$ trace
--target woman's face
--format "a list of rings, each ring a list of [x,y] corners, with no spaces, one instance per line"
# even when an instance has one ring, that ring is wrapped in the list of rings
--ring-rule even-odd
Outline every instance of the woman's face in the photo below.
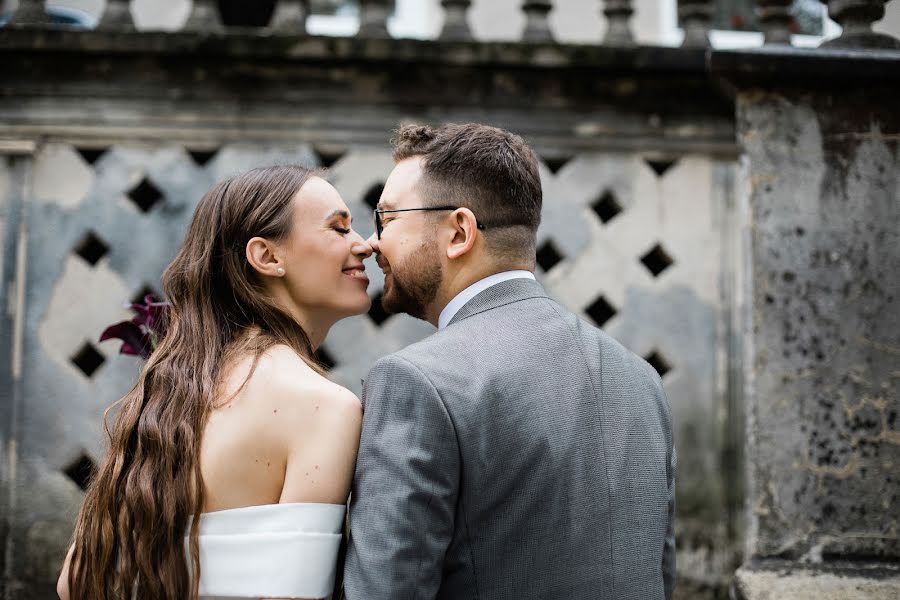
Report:
[[[283,278],[290,300],[304,315],[317,320],[332,320],[368,312],[371,302],[366,290],[369,283],[362,260],[372,255],[372,248],[351,226],[351,214],[339,194],[329,183],[318,177],[311,177],[300,189],[293,199],[292,227],[287,237],[278,243],[279,253],[283,256],[285,272]]]

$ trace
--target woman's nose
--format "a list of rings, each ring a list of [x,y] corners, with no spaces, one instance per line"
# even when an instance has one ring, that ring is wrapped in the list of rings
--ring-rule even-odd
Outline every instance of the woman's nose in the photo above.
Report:
[[[366,258],[372,255],[374,250],[368,241],[364,239],[354,230],[353,232],[354,238],[353,244],[351,249],[354,255]]]

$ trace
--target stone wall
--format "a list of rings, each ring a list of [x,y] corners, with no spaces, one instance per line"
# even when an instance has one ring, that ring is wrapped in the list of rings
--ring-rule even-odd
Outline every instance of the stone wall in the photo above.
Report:
[[[296,162],[328,166],[332,180],[356,216],[361,234],[371,233],[368,215],[391,165],[386,139],[399,122],[482,121],[522,133],[541,155],[545,202],[537,274],[552,294],[647,358],[661,373],[675,415],[679,462],[679,565],[681,597],[723,597],[731,572],[740,560],[742,481],[740,455],[743,417],[740,374],[738,206],[733,104],[708,77],[703,49],[425,42],[370,38],[326,39],[241,31],[223,35],[12,28],[0,29],[4,76],[0,86],[0,155],[0,231],[3,264],[0,363],[5,383],[0,403],[3,586],[7,597],[49,598],[91,467],[103,454],[102,411],[129,388],[139,367],[137,359],[117,355],[117,344],[96,341],[104,326],[127,315],[121,304],[158,287],[159,274],[174,254],[195,203],[214,180],[258,164]],[[337,324],[322,349],[333,378],[354,390],[375,359],[430,333],[432,327],[404,316],[385,317],[375,305],[373,312]],[[371,263],[371,294],[376,300],[383,282]]]
[[[724,73],[737,88],[738,137],[746,154],[747,199],[752,210],[748,223],[749,293],[747,383],[750,528],[747,537],[750,561],[737,578],[736,590],[740,598],[896,598],[900,592],[898,517],[900,446],[900,185],[900,121],[895,105],[900,82],[900,52],[831,51],[719,56]],[[765,59],[771,70],[763,80],[755,67]]]
[[[15,547],[12,568],[32,585],[51,583],[81,498],[86,470],[103,455],[102,415],[107,406],[131,386],[139,364],[136,358],[117,355],[117,342],[98,343],[97,336],[107,324],[128,316],[121,303],[157,288],[160,273],[173,254],[195,203],[210,183],[234,171],[274,161],[317,163],[309,146],[277,147],[252,143],[225,146],[202,166],[180,146],[113,145],[90,165],[73,146],[55,141],[39,146],[31,166],[32,193],[21,206],[28,225],[24,332],[17,442],[19,455],[12,543]],[[545,225],[541,228],[540,277],[553,295],[598,324],[660,369],[677,419],[681,461],[680,493],[683,572],[704,585],[717,586],[733,565],[726,519],[729,487],[739,482],[722,472],[723,419],[727,419],[728,329],[730,290],[721,286],[732,274],[732,164],[699,156],[684,156],[660,175],[640,155],[591,153],[576,156],[554,174],[546,165],[542,169],[546,194]],[[333,378],[359,393],[361,379],[375,359],[431,333],[431,326],[405,316],[385,316],[378,305],[380,272],[369,264],[375,308],[370,314],[339,322],[322,348]],[[357,218],[363,236],[372,232],[364,215],[392,164],[386,148],[354,147],[332,165],[330,176]]]

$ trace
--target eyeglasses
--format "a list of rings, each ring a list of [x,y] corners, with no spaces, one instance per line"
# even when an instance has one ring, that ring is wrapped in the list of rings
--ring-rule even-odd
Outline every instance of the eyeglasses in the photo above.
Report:
[[[416,208],[400,209],[382,210],[376,209],[373,211],[376,229],[377,239],[380,241],[384,226],[381,218],[381,214],[390,213],[416,211],[431,211],[456,210],[460,207],[452,206],[441,206],[439,207],[428,207]],[[487,228],[482,224],[477,222],[477,228],[480,230],[484,230]]]

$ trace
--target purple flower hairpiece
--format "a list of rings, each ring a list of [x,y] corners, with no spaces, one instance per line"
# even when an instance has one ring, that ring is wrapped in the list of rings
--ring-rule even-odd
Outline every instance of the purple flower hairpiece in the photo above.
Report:
[[[109,326],[102,334],[99,341],[102,342],[111,339],[118,339],[123,342],[120,350],[121,354],[140,356],[146,360],[155,349],[165,333],[168,320],[168,311],[170,306],[169,302],[157,302],[152,294],[147,294],[142,303],[133,303],[126,305],[137,313],[131,320],[123,321]]]

